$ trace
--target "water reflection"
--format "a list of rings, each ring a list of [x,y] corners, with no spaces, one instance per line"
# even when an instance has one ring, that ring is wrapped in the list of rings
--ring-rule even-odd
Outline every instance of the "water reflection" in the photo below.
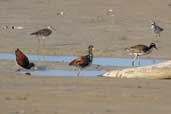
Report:
[[[30,71],[32,70],[28,71],[30,70],[26,71],[20,71],[20,73],[27,74],[25,73],[37,76],[77,76],[78,71],[68,70],[55,70],[57,69],[53,70],[49,69],[50,70],[44,70]],[[88,77],[86,76],[90,77],[102,75],[102,74],[106,72],[104,71],[90,70],[86,70],[85,72],[84,70],[80,72],[80,76],[84,76]]]

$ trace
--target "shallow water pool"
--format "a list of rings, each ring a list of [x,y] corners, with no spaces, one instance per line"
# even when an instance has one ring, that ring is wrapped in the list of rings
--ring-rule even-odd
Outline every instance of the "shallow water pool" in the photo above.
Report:
[[[29,74],[28,73],[32,75],[39,76],[69,76],[73,77],[71,76],[76,76],[78,75],[78,71],[72,70],[59,70],[55,69],[51,70],[53,69],[50,69],[46,70],[41,70],[33,71],[29,70],[25,71],[20,71],[20,73],[27,74],[25,73]],[[80,76],[92,77],[101,75],[106,72],[103,70],[98,70],[100,71],[96,70],[84,70],[80,72],[79,75]]]
[[[119,58],[103,57],[95,57],[93,61],[93,64],[106,66],[110,66],[125,67],[131,67],[132,65],[132,59],[130,58]],[[68,63],[74,59],[78,57],[72,56],[49,56],[35,55],[27,54],[27,57],[28,55],[30,61],[39,61],[56,62],[63,62]],[[158,59],[154,60],[150,59],[141,59],[140,61],[140,65],[143,66],[149,65],[162,62],[165,60]],[[15,60],[15,55],[13,54],[0,54],[0,60]],[[135,66],[139,66],[138,62],[136,60],[135,65]]]
[[[132,59],[128,58],[120,58],[102,57],[95,57],[92,64],[103,66],[123,67],[132,67]],[[32,71],[21,71],[21,73],[30,73],[31,75],[44,76],[77,76],[78,71],[67,70],[51,69],[40,69],[42,70]],[[27,54],[28,57],[30,61],[34,61],[34,62],[38,61],[41,62],[45,61],[49,62],[59,62],[68,63],[78,57],[72,56],[49,56],[35,55]],[[91,69],[93,70],[86,70],[86,69],[80,72],[80,76],[97,76],[102,74],[106,72],[103,70]],[[141,59],[140,61],[140,65],[143,66],[145,66],[158,63],[165,61],[163,60],[159,60],[145,59]],[[1,53],[0,56],[0,60],[15,60],[15,55],[13,54]],[[139,66],[138,61],[136,61],[134,65],[135,66]],[[55,63],[57,64],[59,63]]]

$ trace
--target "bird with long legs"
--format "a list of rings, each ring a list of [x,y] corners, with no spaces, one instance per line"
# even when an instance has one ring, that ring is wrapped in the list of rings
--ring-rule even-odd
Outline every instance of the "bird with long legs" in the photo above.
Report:
[[[159,26],[153,21],[151,25],[151,28],[153,32],[154,32],[157,39],[157,43],[158,42],[158,38],[160,38],[160,33],[165,30],[163,28]]]
[[[72,60],[69,64],[70,66],[74,66],[79,68],[79,70],[77,74],[77,76],[79,76],[82,69],[87,67],[92,64],[93,60],[93,54],[94,46],[93,45],[89,45],[88,48],[88,54],[84,56],[82,56],[79,58]]]
[[[134,62],[138,59],[139,67],[140,65],[140,56],[146,55],[150,53],[151,53],[153,48],[157,49],[156,44],[154,43],[150,43],[150,45],[149,46],[143,45],[141,44],[137,45],[127,48],[124,49],[132,55],[134,55],[134,58],[132,62],[132,66],[134,66]]]
[[[37,36],[38,37],[38,41],[39,45],[41,44],[40,39],[41,37],[43,40],[43,49],[45,47],[45,43],[44,39],[50,36],[51,35],[53,30],[56,31],[56,29],[51,26],[46,27],[48,28],[41,29],[35,32],[29,34],[32,35]]]
[[[35,66],[35,64],[29,61],[28,57],[19,49],[17,48],[15,51],[16,59],[16,63],[21,67],[25,69],[29,69],[27,70],[34,68]],[[17,71],[20,71],[20,69],[17,69]]]

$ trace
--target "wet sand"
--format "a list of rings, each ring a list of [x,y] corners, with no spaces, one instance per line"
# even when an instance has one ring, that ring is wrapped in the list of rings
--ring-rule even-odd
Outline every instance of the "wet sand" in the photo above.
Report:
[[[161,36],[157,45],[159,49],[154,51],[149,55],[143,58],[157,58],[170,59],[171,37],[171,18],[170,11],[171,9],[169,0],[145,0],[141,1],[133,0],[116,0],[112,1],[96,0],[17,0],[0,0],[0,41],[0,53],[14,53],[15,48],[20,48],[26,53],[36,54],[38,47],[40,55],[68,55],[79,56],[85,54],[87,50],[87,46],[92,43],[96,49],[94,56],[99,57],[130,57],[124,49],[125,48],[137,44],[149,44],[156,41],[155,35],[150,31],[151,20],[155,20],[159,25],[163,27],[164,31]],[[170,89],[170,80],[158,80],[136,79],[116,79],[97,77],[90,78],[86,77],[40,77],[23,75],[15,72],[17,68],[14,61],[0,61],[0,113],[5,114],[84,114],[121,114],[125,113],[130,114],[134,113],[145,114],[170,114],[171,110],[170,108],[171,102],[169,98],[171,94]],[[56,29],[51,36],[45,39],[45,47],[43,47],[43,40],[39,46],[37,38],[29,35],[32,32],[48,26],[51,25]],[[72,69],[66,65],[68,64],[58,63],[37,63],[39,65],[44,65],[49,68],[65,68]],[[23,30],[2,29],[6,25],[10,27],[13,26],[24,26]],[[107,14],[107,9],[113,9],[112,15]],[[62,11],[65,12],[63,16],[57,15],[57,13]],[[112,68],[106,68],[109,70]]]

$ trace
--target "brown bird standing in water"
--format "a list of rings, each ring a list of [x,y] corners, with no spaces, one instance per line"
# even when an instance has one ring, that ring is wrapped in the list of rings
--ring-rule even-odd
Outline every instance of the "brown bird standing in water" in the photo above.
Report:
[[[21,51],[17,48],[15,51],[16,59],[17,64],[22,67],[26,69],[32,69],[30,68],[35,67],[35,64],[34,63],[30,63],[28,57]],[[20,70],[19,68],[18,71]]]
[[[133,47],[125,48],[126,52],[127,50],[130,54],[134,55],[134,58],[132,62],[132,66],[134,66],[135,59],[136,61],[138,57],[139,64],[140,66],[140,58],[139,57],[147,54],[151,53],[151,52],[153,48],[157,49],[156,44],[155,43],[151,43],[149,46],[138,44],[140,45],[131,46]]]
[[[94,46],[93,45],[89,45],[88,48],[88,55],[82,56],[79,58],[75,59],[68,64],[79,68],[79,71],[77,75],[78,77],[80,73],[80,70],[88,66],[92,63],[93,59],[93,54]]]

